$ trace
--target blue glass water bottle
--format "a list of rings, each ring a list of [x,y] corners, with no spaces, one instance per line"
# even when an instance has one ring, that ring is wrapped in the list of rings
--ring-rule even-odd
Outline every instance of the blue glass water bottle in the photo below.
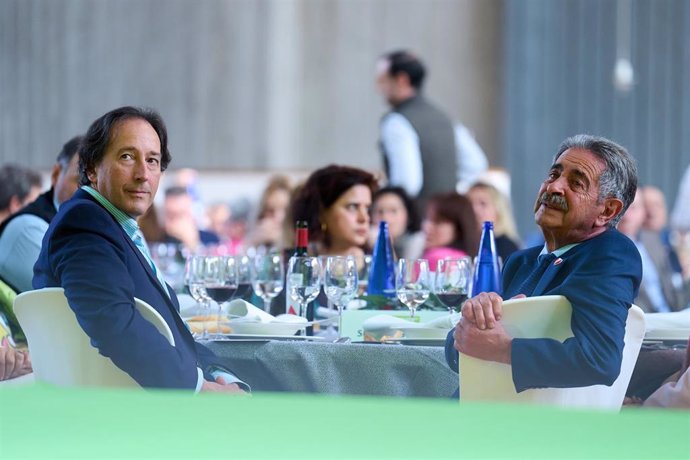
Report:
[[[501,276],[498,255],[496,249],[493,227],[493,222],[489,221],[484,221],[478,256],[475,264],[471,297],[473,297],[482,292],[491,292],[502,293]]]
[[[381,221],[379,225],[379,232],[377,240],[373,250],[371,265],[369,271],[369,276],[367,290],[367,295],[380,295],[391,298],[396,298],[395,281],[395,258],[389,234],[388,225],[386,221]]]

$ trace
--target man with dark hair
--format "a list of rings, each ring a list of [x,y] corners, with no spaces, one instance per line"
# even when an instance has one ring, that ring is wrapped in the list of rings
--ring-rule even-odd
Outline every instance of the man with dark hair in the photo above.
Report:
[[[579,135],[567,139],[562,143],[539,191],[535,205],[535,221],[541,228],[546,242],[543,247],[535,247],[516,252],[507,260],[502,276],[504,289],[502,297],[496,292],[481,293],[466,302],[462,308],[462,319],[448,337],[445,354],[452,369],[458,370],[458,351],[476,358],[510,364],[515,387],[518,392],[531,388],[550,387],[576,387],[600,384],[611,385],[620,373],[626,321],[629,309],[638,292],[642,274],[641,260],[634,243],[614,228],[634,198],[637,185],[637,172],[635,164],[624,148],[606,139],[587,135]],[[509,298],[542,295],[564,295],[572,305],[571,328],[574,336],[562,342],[544,338],[527,339],[510,337],[500,323],[503,298]]]
[[[61,203],[69,199],[79,186],[78,158],[77,154],[82,137],[76,136],[65,143],[56,160],[51,171],[51,188],[0,225],[0,276],[19,293],[32,289],[33,266],[39,255],[44,234]]]
[[[29,169],[16,165],[8,164],[0,168],[0,223],[3,223],[6,219],[37,198],[41,190],[42,182],[40,174]]]
[[[81,188],[61,207],[46,233],[41,253],[34,268],[33,288],[62,287],[80,324],[101,354],[109,358],[143,387],[178,388],[199,391],[241,392],[238,383],[245,385],[225,370],[210,350],[195,342],[179,315],[179,303],[173,290],[163,280],[161,272],[152,259],[136,219],[144,214],[152,205],[162,174],[171,160],[167,145],[167,132],[161,117],[153,110],[123,107],[109,112],[93,122],[85,136],[80,153]],[[172,331],[175,345],[171,345],[134,307],[135,296],[151,305],[164,319]]]
[[[376,78],[378,89],[392,109],[382,118],[380,126],[380,144],[390,185],[403,187],[411,197],[424,200],[436,192],[456,191],[457,174],[456,167],[456,139],[452,120],[442,111],[427,101],[421,94],[422,87],[426,73],[425,67],[417,57],[408,51],[396,51],[384,55],[378,60]]]

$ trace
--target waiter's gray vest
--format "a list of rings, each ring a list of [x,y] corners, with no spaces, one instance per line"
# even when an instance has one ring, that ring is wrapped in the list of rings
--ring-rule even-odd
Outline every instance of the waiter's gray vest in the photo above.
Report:
[[[426,101],[420,94],[403,102],[391,110],[404,116],[410,123],[418,135],[420,144],[421,160],[423,167],[423,185],[417,198],[422,201],[426,201],[430,195],[439,192],[455,191],[457,179],[456,172],[456,160],[454,128],[451,119],[444,113]],[[388,157],[381,142],[386,171],[389,175]]]

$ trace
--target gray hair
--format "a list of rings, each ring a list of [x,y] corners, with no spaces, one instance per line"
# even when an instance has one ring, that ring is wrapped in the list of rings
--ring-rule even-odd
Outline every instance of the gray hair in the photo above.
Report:
[[[600,202],[607,198],[613,198],[620,199],[623,203],[623,208],[617,216],[607,223],[608,227],[612,228],[616,226],[635,197],[637,186],[637,168],[634,160],[624,147],[606,138],[583,134],[579,134],[563,140],[554,158],[554,163],[567,150],[572,148],[590,151],[605,162],[606,168],[599,177],[599,194],[598,198]]]

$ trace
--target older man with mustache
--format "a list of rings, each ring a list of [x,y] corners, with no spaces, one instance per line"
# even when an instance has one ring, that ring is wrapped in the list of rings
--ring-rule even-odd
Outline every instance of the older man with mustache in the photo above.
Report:
[[[543,232],[546,245],[516,252],[506,262],[502,275],[504,293],[484,292],[467,301],[462,308],[463,319],[448,336],[446,354],[450,367],[457,369],[458,351],[476,358],[511,364],[514,384],[517,392],[532,388],[588,386],[598,384],[612,385],[620,371],[627,313],[638,291],[642,273],[640,256],[633,242],[615,229],[617,223],[634,198],[637,184],[637,171],[634,162],[624,148],[607,139],[586,135],[577,135],[567,139],[561,144],[539,192],[535,205],[535,220]],[[574,336],[562,342],[546,338],[530,339],[511,338],[500,323],[503,298],[563,294],[572,304],[571,328]]]

